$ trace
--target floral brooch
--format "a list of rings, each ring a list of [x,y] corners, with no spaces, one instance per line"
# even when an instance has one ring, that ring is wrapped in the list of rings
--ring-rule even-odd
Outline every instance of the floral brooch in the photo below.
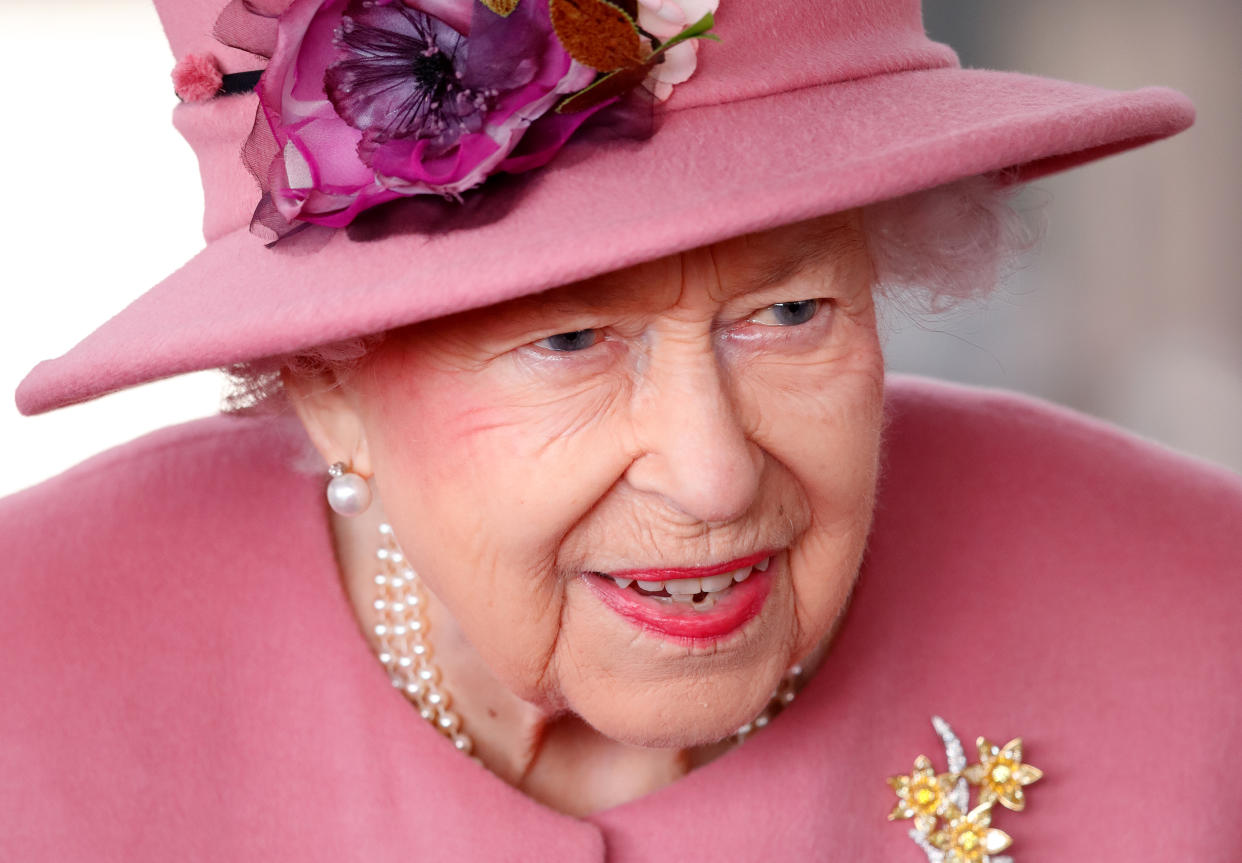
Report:
[[[232,0],[218,19],[214,32],[220,41],[270,60],[256,84],[261,110],[242,156],[264,192],[251,229],[273,241],[304,222],[335,228],[348,226],[363,210],[400,198],[426,194],[455,199],[497,173],[522,173],[546,165],[580,127],[598,113],[595,122],[620,135],[641,137],[648,132],[637,111],[606,110],[640,87],[661,101],[694,72],[699,39],[710,39],[718,0]],[[224,93],[217,70],[198,56],[186,58],[173,73],[179,95],[193,100]]]
[[[1022,741],[1018,737],[999,747],[984,737],[977,738],[979,762],[968,767],[962,745],[946,721],[934,716],[931,722],[945,745],[948,773],[937,773],[928,757],[919,755],[910,774],[891,777],[887,780],[899,799],[888,818],[892,820],[912,819],[915,825],[909,835],[933,863],[1013,863],[1009,856],[996,856],[1012,844],[1011,836],[990,825],[995,802],[1012,811],[1020,811],[1026,806],[1024,787],[1038,781],[1043,774],[1037,767],[1023,763]],[[970,785],[978,790],[976,806],[970,807]]]

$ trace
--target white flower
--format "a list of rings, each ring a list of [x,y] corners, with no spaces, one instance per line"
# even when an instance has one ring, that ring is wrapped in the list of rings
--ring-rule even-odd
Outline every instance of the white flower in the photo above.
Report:
[[[709,13],[715,13],[720,0],[638,0],[638,25],[662,41],[674,36]],[[665,52],[663,62],[654,66],[644,85],[661,102],[669,98],[673,90],[673,85],[682,83],[691,77],[697,66],[698,39],[691,39],[677,45]]]

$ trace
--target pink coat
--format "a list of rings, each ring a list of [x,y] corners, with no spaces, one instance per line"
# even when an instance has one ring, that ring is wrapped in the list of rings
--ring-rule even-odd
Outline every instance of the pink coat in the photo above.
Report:
[[[953,724],[971,754],[974,737],[1025,738],[1026,760],[1045,771],[1020,814],[998,808],[993,823],[1013,836],[1014,862],[1085,861],[1242,861],[1242,794],[1237,755],[1242,739],[1242,481],[1234,474],[1173,454],[1082,417],[1014,396],[901,379],[890,386],[886,461],[875,530],[854,601],[825,665],[786,713],[740,748],[652,795],[580,821],[545,809],[452,750],[392,687],[352,616],[333,560],[320,479],[292,469],[296,439],[274,421],[217,417],[154,433],[0,503],[0,861],[326,861],[490,861],[828,861],[916,863],[927,858],[887,816],[896,799],[884,778],[908,771],[921,752],[945,770],[943,749],[928,720],[937,713]]]

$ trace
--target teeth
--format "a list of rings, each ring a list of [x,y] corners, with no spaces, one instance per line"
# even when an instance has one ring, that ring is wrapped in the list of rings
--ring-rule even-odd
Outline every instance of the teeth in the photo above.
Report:
[[[707,577],[697,578],[673,579],[665,581],[649,581],[610,576],[619,588],[624,589],[634,585],[648,593],[667,593],[669,598],[678,602],[691,603],[694,596],[705,593],[709,595],[701,602],[693,603],[695,608],[705,610],[715,604],[716,599],[714,595],[726,590],[734,584],[746,581],[754,571],[765,572],[769,567],[773,558],[769,557],[760,561],[751,567],[746,567],[730,572]]]
[[[707,592],[702,601],[696,602],[692,602],[692,606],[695,610],[704,611],[709,610],[715,606],[717,599],[715,595]]]
[[[700,578],[687,578],[685,579],[671,580],[664,583],[665,588],[670,595],[675,596],[692,596],[703,591]]]
[[[732,573],[724,573],[719,575],[703,578],[699,580],[703,591],[711,593],[723,590],[728,587],[733,583]]]

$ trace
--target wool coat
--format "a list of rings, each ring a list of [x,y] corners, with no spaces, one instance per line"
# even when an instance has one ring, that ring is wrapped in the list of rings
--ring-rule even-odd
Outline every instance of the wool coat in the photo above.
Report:
[[[886,777],[909,773],[919,753],[945,771],[945,750],[929,719],[947,719],[975,761],[975,737],[1024,739],[1024,760],[1044,771],[1020,813],[995,806],[992,824],[1011,835],[1014,863],[1084,860],[1148,863],[1242,860],[1242,786],[1235,761],[1242,737],[1242,480],[1231,472],[1189,459],[1070,412],[1013,395],[905,379],[890,381],[877,516],[852,603],[823,665],[789,709],[740,747],[655,793],[579,820],[545,809],[451,748],[390,684],[353,615],[335,562],[321,479],[295,467],[302,444],[287,421],[219,416],[161,431],[99,456],[0,505],[0,861],[262,861],[404,863],[411,861],[644,861],[837,861],[898,863],[928,859],[906,834],[912,822],[885,820],[897,799]]]

